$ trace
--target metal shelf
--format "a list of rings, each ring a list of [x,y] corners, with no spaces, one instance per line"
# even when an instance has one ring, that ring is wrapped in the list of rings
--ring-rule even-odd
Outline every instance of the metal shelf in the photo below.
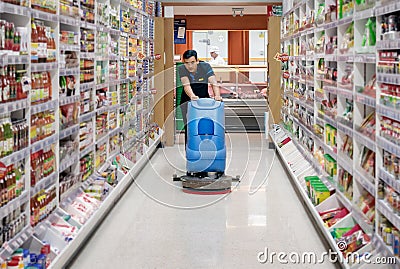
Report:
[[[108,133],[104,134],[100,137],[102,138],[97,139],[97,138],[96,136],[96,140],[95,144],[97,145],[100,145],[106,143],[108,141],[109,135]]]
[[[353,15],[349,15],[351,16],[348,16],[337,21],[337,27],[347,24],[351,23],[353,20]]]
[[[9,166],[14,163],[16,163],[25,158],[29,157],[30,150],[30,146],[19,151],[14,152],[10,155],[0,158],[0,162],[2,162],[5,166]]]
[[[4,66],[12,64],[12,65],[19,64],[29,64],[30,62],[30,56],[28,55],[15,55],[4,54],[0,55],[0,66]]]
[[[353,131],[353,138],[357,141],[363,145],[367,146],[370,149],[374,151],[376,151],[376,147],[375,141],[374,141],[367,137],[363,134],[358,132],[359,131]]]
[[[69,25],[78,27],[80,26],[80,22],[79,18],[75,18],[67,16],[61,15],[59,15],[59,19],[60,23]]]
[[[350,128],[342,123],[338,122],[338,124],[337,129],[343,133],[351,137],[353,137],[353,129]]]
[[[96,30],[96,28],[97,28],[95,24],[84,21],[81,21],[80,24],[81,28],[84,28],[92,30]]]
[[[6,242],[2,245],[2,249],[0,253],[0,257],[4,260],[5,260],[11,256],[21,245],[31,237],[33,236],[33,228],[29,225],[28,225],[19,233],[13,238],[7,242]]]
[[[378,172],[378,177],[384,181],[384,182],[392,187],[396,190],[396,192],[400,193],[400,181],[395,179],[395,177],[391,174],[388,173],[385,169],[381,167]]]
[[[355,96],[355,101],[371,107],[376,107],[376,99],[372,97],[358,93],[356,93]]]
[[[396,156],[400,156],[400,146],[395,144],[392,142],[382,137],[378,136],[377,137],[377,145],[383,149],[392,153],[396,155]]]
[[[54,22],[58,22],[59,20],[59,16],[57,14],[53,14],[45,12],[39,10],[31,9],[31,14],[33,18],[36,18],[42,20]]]
[[[34,187],[31,187],[30,193],[32,198],[35,194],[36,194],[41,190],[47,189],[48,187],[57,183],[58,176],[59,172],[57,170],[50,175],[42,179],[38,182],[36,183]]]
[[[80,122],[84,122],[89,120],[93,118],[93,117],[96,113],[97,112],[93,111],[80,116],[79,119]]]
[[[87,147],[83,150],[81,151],[79,155],[80,157],[80,159],[91,152],[93,152],[95,149],[95,144],[91,144],[93,145]]]
[[[51,110],[55,110],[58,106],[58,100],[54,100],[41,104],[31,106],[31,114],[36,114],[44,111]]]
[[[19,208],[30,200],[30,195],[29,197],[28,191],[24,190],[21,194],[21,195],[9,202],[1,207],[2,210],[0,212],[0,219],[2,219],[11,213],[16,209]],[[25,179],[29,177],[25,176],[24,175]]]
[[[5,2],[0,2],[0,13],[8,13],[14,15],[19,15],[29,17],[31,16],[31,9],[27,7],[20,6],[12,4],[4,3]]]
[[[71,51],[80,52],[80,46],[78,45],[65,44],[61,43],[60,46],[60,51]]]
[[[360,226],[364,232],[370,235],[374,234],[373,233],[373,227],[372,223],[369,222],[364,214],[361,213],[360,209],[353,205],[351,213],[352,213],[352,216]]]
[[[385,116],[395,120],[400,121],[400,111],[397,110],[392,108],[377,104],[377,113],[383,116]]]
[[[346,98],[350,100],[353,100],[353,92],[350,90],[343,88],[338,87],[336,92],[338,97],[342,97]]]
[[[353,172],[352,159],[350,163],[349,160],[344,158],[341,154],[339,154],[337,160],[338,165],[339,165],[343,168],[348,172],[351,174],[353,174]]]
[[[353,16],[354,20],[360,20],[370,18],[375,16],[375,10],[374,8],[370,8],[360,11],[355,11]]]
[[[65,138],[73,134],[78,132],[80,128],[79,124],[75,124],[77,125],[72,126],[60,131],[59,138],[60,140]]]
[[[69,167],[79,162],[78,154],[77,152],[70,158],[66,158],[66,160],[61,162],[60,165],[59,173],[60,171],[60,173],[67,169]]]
[[[80,84],[80,90],[87,90],[95,87],[95,83],[93,82],[87,82],[89,83],[84,83]]]
[[[359,169],[355,169],[354,171],[353,178],[357,180],[363,187],[366,190],[374,197],[375,197],[375,185],[369,180],[373,179],[372,176],[368,176],[364,171],[360,171]]]
[[[44,139],[40,141],[36,142],[31,145],[31,152],[33,153],[43,149],[45,147],[55,143],[58,142],[59,138],[57,133],[51,136]]]
[[[377,40],[376,47],[378,50],[381,49],[400,49],[400,40]]]
[[[377,73],[377,82],[393,84],[398,85],[400,85],[400,75],[398,74],[389,74]]]
[[[80,96],[78,95],[73,95],[75,96],[70,96],[60,97],[59,101],[59,105],[61,106],[73,103],[79,102],[80,100]]]
[[[22,110],[23,109],[27,109],[29,106],[29,100],[25,99],[21,100],[19,100],[7,103],[0,104],[0,114],[10,113],[14,111]]]
[[[58,68],[58,63],[56,62],[51,62],[49,63],[32,63],[31,66],[31,72],[41,72],[54,70]]]
[[[398,2],[392,2],[392,1],[375,8],[375,16],[379,16],[395,12],[399,10],[400,10],[400,3]]]
[[[59,69],[59,75],[62,76],[67,76],[72,75],[76,76],[80,75],[80,68],[78,67],[74,67],[76,68],[69,68]]]
[[[400,217],[395,214],[392,209],[388,206],[386,202],[382,200],[376,200],[376,209],[382,213],[396,228],[400,229]]]
[[[356,54],[354,57],[354,63],[376,63],[376,54]]]

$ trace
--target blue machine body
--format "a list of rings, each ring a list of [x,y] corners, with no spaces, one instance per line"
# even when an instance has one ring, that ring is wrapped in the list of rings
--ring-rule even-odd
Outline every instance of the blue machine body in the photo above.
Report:
[[[187,120],[188,118],[187,129],[187,136],[186,155],[187,163],[186,167],[188,172],[224,172],[226,164],[225,130],[224,103],[210,98],[202,98],[197,100],[192,100],[188,105]]]

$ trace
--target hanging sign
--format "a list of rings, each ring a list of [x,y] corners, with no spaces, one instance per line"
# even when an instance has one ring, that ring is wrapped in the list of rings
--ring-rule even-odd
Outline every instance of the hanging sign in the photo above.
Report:
[[[286,71],[284,72],[283,72],[282,76],[284,79],[288,79],[290,77],[290,73]]]
[[[287,62],[289,60],[289,56],[285,53],[276,53],[276,56],[275,54],[274,58],[276,61]]]
[[[186,44],[186,19],[174,19],[174,44]]]
[[[268,5],[267,8],[267,15],[270,16],[282,16],[282,5]]]

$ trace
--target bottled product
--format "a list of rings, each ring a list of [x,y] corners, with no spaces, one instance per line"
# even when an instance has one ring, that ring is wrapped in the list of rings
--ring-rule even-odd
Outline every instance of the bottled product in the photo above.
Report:
[[[31,155],[31,186],[35,186],[40,180],[52,174],[56,171],[56,161],[54,151],[50,148],[46,150],[39,150],[39,151],[32,154]]]
[[[49,71],[44,71],[46,72],[40,72],[32,73],[32,78],[31,99],[31,104],[33,105],[50,101],[52,98],[52,91],[51,76]]]
[[[31,213],[31,226],[35,226],[40,222],[47,218],[53,211],[56,207],[57,205],[56,192],[56,188],[57,187],[53,186],[49,188],[48,189],[39,191],[36,195],[32,197],[30,201]]]
[[[32,18],[31,27],[31,62],[34,63],[38,63],[39,59],[39,43],[38,38],[39,36],[37,26],[36,27],[37,22],[33,19]]]
[[[30,135],[31,143],[34,143],[52,135],[56,132],[55,131],[53,127],[53,124],[55,121],[54,111],[47,111],[39,113],[38,113],[31,116],[31,128]]]

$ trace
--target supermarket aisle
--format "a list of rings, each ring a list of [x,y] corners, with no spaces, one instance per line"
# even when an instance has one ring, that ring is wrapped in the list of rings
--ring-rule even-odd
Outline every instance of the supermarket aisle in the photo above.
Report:
[[[228,196],[196,196],[183,193],[179,187],[179,183],[172,183],[171,176],[178,168],[184,170],[183,146],[179,145],[172,148],[159,149],[131,187],[109,215],[89,242],[69,268],[78,269],[94,268],[98,269],[113,268],[117,269],[150,268],[336,268],[333,264],[315,265],[307,265],[279,264],[275,258],[274,264],[259,264],[257,254],[267,248],[269,252],[315,252],[319,256],[325,249],[292,187],[278,159],[274,161],[269,180],[264,182],[265,177],[274,158],[274,150],[268,150],[262,134],[230,134],[227,140],[228,149],[227,174],[231,175],[242,174],[242,182]]]

